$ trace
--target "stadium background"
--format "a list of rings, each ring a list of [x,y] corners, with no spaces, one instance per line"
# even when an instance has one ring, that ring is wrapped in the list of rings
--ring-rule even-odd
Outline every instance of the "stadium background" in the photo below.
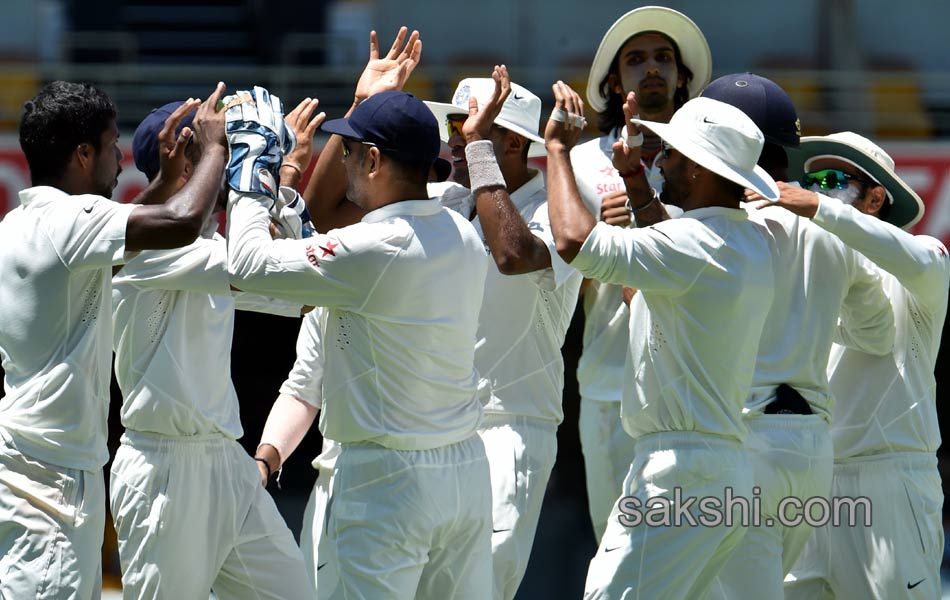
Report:
[[[551,108],[550,84],[560,78],[583,92],[590,62],[603,33],[624,12],[648,2],[541,0],[483,0],[477,3],[454,0],[286,0],[278,3],[259,0],[5,0],[0,24],[0,216],[16,205],[16,192],[29,185],[29,175],[15,137],[20,108],[47,80],[91,81],[106,90],[118,104],[125,159],[116,198],[127,202],[145,183],[131,162],[131,139],[135,126],[152,107],[191,96],[207,96],[216,81],[224,80],[232,91],[260,83],[292,105],[306,96],[318,97],[331,118],[343,115],[366,57],[368,31],[376,28],[385,47],[402,23],[420,30],[424,43],[423,58],[406,89],[425,99],[448,100],[459,78],[488,75],[492,64],[506,62],[514,80],[533,90]],[[915,230],[950,242],[950,73],[945,59],[949,45],[942,27],[950,20],[950,3],[934,0],[801,0],[797,2],[742,0],[715,3],[696,0],[657,3],[681,10],[697,22],[710,43],[715,75],[750,70],[772,78],[785,87],[797,105],[805,135],[850,129],[878,140],[896,159],[898,172],[923,196],[928,213]],[[559,457],[549,485],[534,550],[519,599],[580,597],[588,561],[595,549],[587,512],[582,460],[577,432],[578,397],[574,373],[580,349],[582,314],[577,311],[565,344],[565,420],[559,431]],[[298,320],[238,313],[234,338],[232,372],[241,402],[245,447],[252,452],[280,383],[292,364]],[[314,474],[308,463],[320,450],[319,432],[314,429],[285,467],[280,489],[270,489],[292,529],[297,533]],[[947,352],[942,352],[937,366],[938,402],[942,426],[950,417],[945,407]],[[106,585],[117,585],[118,563],[110,528],[105,551]],[[114,386],[109,435],[113,449],[122,430],[116,415],[120,398]],[[943,449],[939,454],[946,490],[948,457]]]

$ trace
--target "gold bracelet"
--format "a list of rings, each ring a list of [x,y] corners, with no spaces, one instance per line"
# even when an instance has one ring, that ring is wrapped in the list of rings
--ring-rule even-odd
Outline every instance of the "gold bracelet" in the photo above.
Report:
[[[294,169],[301,177],[303,173],[300,168],[293,164],[287,163],[285,163],[281,165],[281,167],[282,168],[288,167]]]

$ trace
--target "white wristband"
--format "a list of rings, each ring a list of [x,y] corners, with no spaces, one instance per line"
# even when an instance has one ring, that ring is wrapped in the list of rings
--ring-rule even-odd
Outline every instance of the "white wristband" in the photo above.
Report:
[[[621,131],[621,138],[626,148],[642,147],[644,140],[642,132],[633,137],[629,137],[628,132],[626,124]]]
[[[473,194],[480,189],[488,187],[507,187],[494,153],[492,142],[488,139],[467,143],[465,149],[466,159],[469,172],[471,190]]]

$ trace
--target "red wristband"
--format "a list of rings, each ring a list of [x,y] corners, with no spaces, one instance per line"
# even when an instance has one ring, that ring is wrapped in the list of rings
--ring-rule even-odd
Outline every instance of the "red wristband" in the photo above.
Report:
[[[625,179],[637,176],[643,173],[645,169],[642,163],[639,166],[627,172],[622,172],[618,171],[618,173],[621,177]]]

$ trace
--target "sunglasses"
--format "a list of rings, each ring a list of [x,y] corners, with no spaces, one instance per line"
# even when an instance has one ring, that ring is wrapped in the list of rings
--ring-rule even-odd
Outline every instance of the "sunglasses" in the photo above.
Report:
[[[466,117],[458,115],[451,115],[446,117],[446,127],[449,139],[455,135],[460,136],[464,138],[462,128],[466,120]]]
[[[822,190],[842,190],[847,188],[850,181],[854,181],[868,185],[877,185],[872,180],[852,175],[837,169],[824,169],[819,171],[809,172],[804,174],[802,182],[803,187],[808,188],[817,183]]]
[[[349,138],[343,138],[343,141],[341,145],[342,149],[342,154],[344,159],[350,156],[352,152],[348,146],[347,142],[359,143],[367,146],[374,147],[378,147],[377,145],[371,142],[362,141]]]

